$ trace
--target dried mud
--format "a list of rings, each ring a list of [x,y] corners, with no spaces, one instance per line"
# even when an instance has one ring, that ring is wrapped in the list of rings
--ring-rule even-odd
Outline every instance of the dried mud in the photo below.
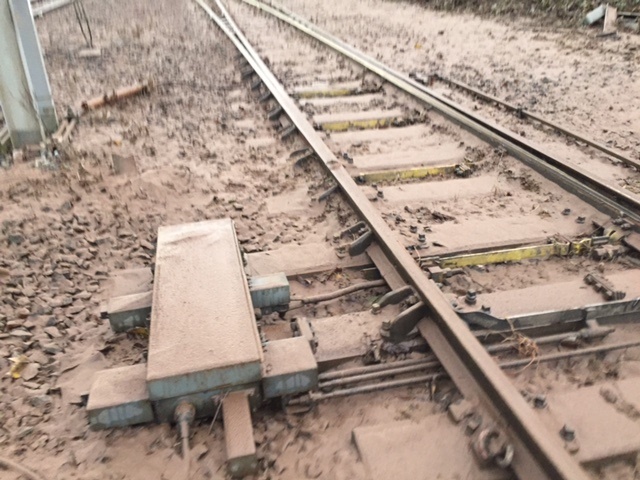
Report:
[[[0,287],[0,444],[2,455],[35,469],[48,479],[129,480],[180,478],[183,467],[175,429],[165,424],[102,432],[90,431],[82,404],[95,370],[145,362],[147,339],[131,334],[114,335],[99,315],[101,303],[108,297],[107,280],[112,270],[152,265],[158,226],[228,216],[235,220],[242,247],[247,254],[288,244],[322,242],[355,217],[339,198],[295,212],[271,210],[285,192],[303,191],[315,195],[327,188],[325,174],[314,164],[294,169],[287,160],[296,144],[281,144],[238,73],[232,46],[192,2],[171,0],[114,2],[85,1],[96,44],[103,51],[99,58],[81,58],[78,54],[86,45],[70,8],[46,15],[37,24],[59,114],[84,99],[151,77],[157,85],[151,94],[91,113],[79,125],[57,165],[35,169],[31,160],[0,171]],[[513,99],[636,156],[640,145],[640,86],[636,67],[640,53],[638,37],[624,34],[616,41],[600,40],[584,29],[554,29],[517,20],[492,21],[467,14],[436,13],[417,4],[364,0],[354,1],[346,13],[343,2],[288,1],[287,5],[398,68],[455,75],[504,98]],[[350,437],[354,427],[402,419],[418,419],[437,409],[422,386],[332,401],[303,416],[286,415],[276,409],[259,413],[254,423],[263,470],[259,478],[299,479],[304,478],[357,479],[367,477]],[[610,354],[598,362],[588,359],[541,366],[513,376],[518,386],[533,392],[574,387],[613,377],[622,378],[640,374],[640,352]],[[225,478],[223,432],[219,421],[209,430],[209,421],[196,424],[191,442],[196,452],[190,478]],[[522,286],[567,272],[565,268],[528,263],[506,273],[501,266],[481,278],[471,271],[471,280]],[[362,293],[307,313],[314,317],[356,310],[372,300]],[[355,69],[341,61],[328,73],[324,59],[314,58],[317,79],[350,79]],[[599,158],[594,168],[605,177],[622,184],[637,182],[637,174],[611,167],[609,160]],[[112,166],[113,155],[135,158],[138,174],[114,174]],[[595,478],[629,478],[629,465],[617,465],[593,474]],[[25,354],[30,364],[16,381],[7,376],[13,358]],[[354,278],[334,277],[317,280],[340,287]],[[548,134],[522,124],[521,128],[547,142]],[[560,139],[552,146],[567,154],[575,148]],[[314,49],[302,41],[296,47],[302,56]],[[295,78],[295,71],[276,70],[282,79]],[[14,472],[0,470],[1,479],[18,479]],[[506,126],[521,126],[517,120],[509,119]],[[278,318],[263,320],[278,325]],[[624,329],[615,334],[624,339]]]

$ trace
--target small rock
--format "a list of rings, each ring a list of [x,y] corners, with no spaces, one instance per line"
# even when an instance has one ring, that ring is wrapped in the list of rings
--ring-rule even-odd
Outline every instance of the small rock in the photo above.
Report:
[[[16,310],[15,313],[19,318],[25,318],[29,316],[30,314],[29,308],[23,307]]]
[[[47,343],[42,345],[42,348],[44,352],[49,354],[52,355],[62,352],[62,348],[56,344],[54,343]]]
[[[27,427],[22,427],[16,434],[15,438],[18,440],[22,439],[27,436],[31,434],[34,430],[34,426],[25,426]]]
[[[209,449],[204,443],[200,443],[192,448],[191,452],[193,457],[197,460],[199,460],[208,453]]]
[[[70,339],[73,340],[82,332],[76,327],[71,327],[67,329],[67,333]]]
[[[27,339],[32,338],[33,334],[21,328],[19,328],[11,331],[10,335],[16,337],[23,339]]]
[[[18,319],[16,320],[11,320],[7,322],[5,326],[7,330],[11,330],[17,328],[23,327],[24,325],[24,320],[22,319]]]
[[[84,290],[79,293],[75,295],[75,299],[82,300],[87,300],[91,299],[92,295],[91,293],[85,290]]]
[[[147,250],[155,250],[155,248],[153,244],[149,242],[141,239],[139,243],[141,247]]]
[[[618,401],[618,395],[611,388],[607,386],[602,386],[599,392],[603,399],[609,403],[614,404]]]
[[[35,362],[41,365],[46,365],[48,364],[50,359],[40,350],[34,350],[28,355],[31,362]]]
[[[52,400],[50,396],[48,395],[35,395],[37,396],[30,397],[29,400],[29,404],[32,406],[36,408],[41,408],[46,407],[52,404]]]
[[[31,298],[35,296],[36,294],[36,292],[34,288],[28,287],[26,287],[22,290],[22,294],[26,297]]]
[[[31,303],[28,297],[21,297],[17,300],[17,304],[22,307],[27,307]]]
[[[24,236],[23,236],[19,234],[9,234],[7,238],[9,245],[21,245],[24,241]]]
[[[51,338],[58,338],[62,337],[62,335],[58,329],[54,326],[52,326],[44,328],[44,332]]]
[[[29,381],[33,379],[38,375],[40,366],[36,363],[29,363],[25,368],[21,374],[21,378],[26,381]]]
[[[83,305],[76,305],[71,307],[66,311],[67,315],[75,315],[79,313],[85,309],[85,306]]]
[[[62,297],[57,297],[53,299],[50,303],[51,308],[65,307],[70,305],[73,303],[73,299],[70,295],[66,295]]]

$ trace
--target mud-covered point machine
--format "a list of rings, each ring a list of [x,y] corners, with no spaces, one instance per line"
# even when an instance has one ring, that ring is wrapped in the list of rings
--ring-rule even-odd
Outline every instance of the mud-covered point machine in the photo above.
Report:
[[[181,430],[184,448],[188,451],[188,425],[194,418],[212,416],[221,406],[229,471],[233,476],[242,476],[255,470],[257,462],[250,410],[264,401],[306,392],[315,388],[318,382],[318,365],[314,356],[312,339],[298,336],[272,341],[262,341],[258,330],[254,308],[270,311],[286,308],[290,299],[290,290],[286,275],[280,273],[247,279],[233,223],[229,218],[159,228],[155,269],[126,270],[115,274],[112,295],[103,312],[115,332],[149,327],[148,363],[109,369],[97,373],[90,391],[87,408],[90,425],[95,429],[119,427],[150,422],[176,422]]]

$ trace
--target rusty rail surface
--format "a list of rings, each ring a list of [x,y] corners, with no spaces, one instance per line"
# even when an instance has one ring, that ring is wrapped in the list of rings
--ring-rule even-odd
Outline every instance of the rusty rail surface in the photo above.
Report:
[[[353,208],[369,226],[382,250],[405,281],[412,286],[425,305],[429,315],[421,324],[420,329],[433,351],[465,397],[478,401],[496,424],[502,429],[515,452],[511,466],[520,478],[539,479],[585,480],[589,477],[564,448],[557,435],[547,430],[539,421],[535,413],[453,309],[435,283],[429,280],[410,254],[398,241],[390,228],[348,173],[253,48],[220,1],[216,0],[219,15],[203,0],[195,0],[230,39],[252,68],[332,176]]]

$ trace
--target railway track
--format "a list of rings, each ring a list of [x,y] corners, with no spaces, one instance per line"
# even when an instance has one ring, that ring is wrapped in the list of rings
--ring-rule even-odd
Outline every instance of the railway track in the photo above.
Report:
[[[555,345],[576,337],[576,330],[593,339],[607,337],[603,324],[617,324],[637,316],[637,237],[640,213],[638,197],[598,179],[441,96],[417,80],[379,63],[291,12],[252,0],[243,1],[294,27],[337,52],[338,80],[316,85],[315,76],[331,67],[311,68],[284,44],[280,34],[269,37],[259,54],[221,2],[196,1],[235,45],[244,60],[240,69],[284,141],[293,142],[290,164],[303,165],[316,158],[330,179],[317,198],[324,201],[340,194],[357,215],[333,239],[341,256],[357,257],[365,252],[391,290],[371,307],[374,312],[402,305],[396,317],[381,322],[382,337],[397,345],[421,344],[416,332],[425,340],[433,356],[416,361],[321,374],[320,393],[310,395],[316,400],[450,378],[466,400],[476,404],[486,421],[472,441],[477,455],[489,463],[514,472],[518,478],[589,478],[557,433],[551,432],[491,354],[500,353],[501,347],[482,345],[492,336],[510,334],[511,345],[501,349],[520,351],[524,339],[536,338],[539,345]],[[521,262],[530,259],[554,262],[560,268],[579,257],[582,270],[598,272],[607,261],[606,272],[587,278],[572,271],[561,272],[557,299],[538,282],[525,282],[525,288],[491,292],[491,285],[482,292],[470,287],[462,295],[455,282],[462,270],[471,267],[482,273],[492,269],[527,270]],[[544,353],[534,358],[502,362],[505,368],[525,367],[533,361],[549,361],[634,347],[634,341],[561,354]],[[237,4],[244,25],[265,20]],[[286,216],[297,195],[283,195],[280,213]],[[573,303],[565,300],[577,291],[587,294]],[[290,404],[304,404],[309,398],[296,398]],[[307,53],[326,58],[313,47]],[[501,279],[493,277],[492,284],[497,287]],[[341,56],[354,63],[346,67]],[[603,295],[607,301],[593,301]]]

